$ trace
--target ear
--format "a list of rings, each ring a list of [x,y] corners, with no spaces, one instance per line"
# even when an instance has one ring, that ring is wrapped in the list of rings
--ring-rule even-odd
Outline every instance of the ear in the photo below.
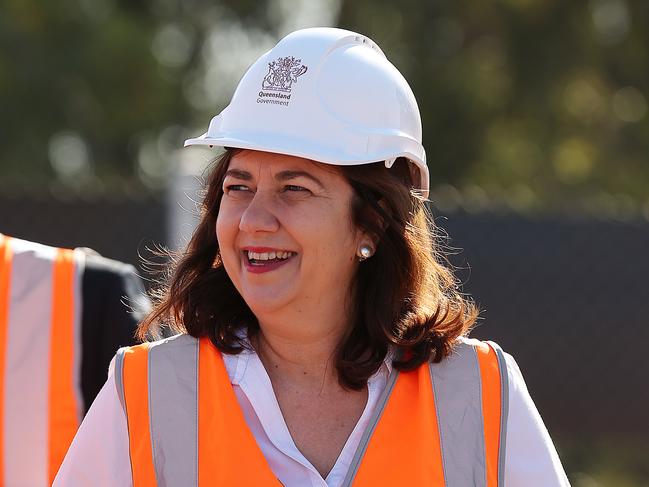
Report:
[[[354,230],[354,235],[353,239],[355,252],[357,255],[359,250],[362,246],[370,246],[374,250],[377,248],[378,240],[375,236],[363,229],[356,227]]]
[[[389,215],[389,208],[385,198],[381,198],[380,200],[379,198],[378,204],[382,211],[384,215]],[[380,216],[381,220],[381,224],[382,232],[383,230],[384,232],[388,225],[383,215]]]
[[[357,231],[357,247],[364,244],[370,245],[375,251],[379,244],[382,236],[389,224],[387,220],[390,214],[387,201],[383,198],[382,198],[376,202],[376,207],[370,203],[365,210],[371,214],[367,215],[374,221],[376,232],[369,232],[359,229]]]
[[[357,254],[359,249],[363,246],[368,246],[372,249],[372,253],[375,252],[380,242],[380,235],[376,235],[358,228],[355,241]]]
[[[375,249],[389,225],[390,215],[388,203],[383,197],[373,205],[370,205],[369,209],[374,224],[375,234],[367,236],[373,243]]]

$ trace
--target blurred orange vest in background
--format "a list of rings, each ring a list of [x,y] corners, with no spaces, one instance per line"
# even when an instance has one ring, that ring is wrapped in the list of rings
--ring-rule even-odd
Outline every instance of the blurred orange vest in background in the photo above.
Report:
[[[79,425],[83,412],[83,403],[79,381],[81,326],[81,282],[85,257],[84,252],[50,247],[0,234],[0,485],[8,486],[23,485],[33,487],[50,486]]]

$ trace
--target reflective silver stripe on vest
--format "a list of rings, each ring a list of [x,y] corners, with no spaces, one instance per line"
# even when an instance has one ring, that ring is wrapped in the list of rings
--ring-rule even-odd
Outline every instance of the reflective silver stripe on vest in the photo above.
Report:
[[[124,361],[125,353],[128,349],[128,347],[119,348],[115,357],[115,363],[114,378],[118,397],[126,418],[127,430],[128,432],[128,415],[126,405],[123,379]],[[128,449],[129,457],[129,468],[131,468],[131,479],[132,477],[132,462],[130,456],[130,448]]]
[[[4,479],[0,479],[0,484],[45,486],[48,482],[49,361],[51,337],[48,331],[51,321],[51,305],[53,290],[53,266],[57,249],[13,238],[10,243],[14,252],[11,272],[6,354],[3,427],[4,455]],[[19,445],[30,445],[30,448],[20,448]]]
[[[177,335],[150,344],[148,353],[149,383],[149,429],[151,436],[151,449],[153,453],[153,464],[158,487],[198,486],[198,340],[188,335]],[[124,391],[124,352],[128,349],[120,348],[115,359],[115,384],[122,407],[127,415]]]
[[[180,335],[151,344],[149,352],[149,391],[150,429],[153,448],[153,460],[159,487],[192,486],[198,485],[198,340],[188,335]]]
[[[397,380],[399,373],[396,369],[393,369],[389,376],[384,390],[378,400],[372,415],[360,441],[354,456],[351,462],[344,480],[340,487],[347,487],[351,486],[359,468],[363,456],[367,448],[370,438],[376,427]]]
[[[124,354],[128,348],[126,347],[119,349],[116,354],[115,359],[115,366],[114,375],[116,388],[119,400],[124,411],[126,414],[126,406],[124,394],[123,376]]]
[[[493,348],[496,353],[499,367],[501,388],[501,413],[500,436],[500,440],[498,456],[498,486],[501,487],[505,485],[504,481],[504,477],[506,466],[506,444],[509,396],[509,389],[508,370],[504,353],[499,345],[491,341],[486,342]]]
[[[477,354],[473,346],[460,341],[455,347],[452,354],[437,364],[431,363],[429,368],[434,391],[445,483],[447,487],[462,487],[467,486],[484,487],[486,483],[486,469],[481,390],[481,378]]]

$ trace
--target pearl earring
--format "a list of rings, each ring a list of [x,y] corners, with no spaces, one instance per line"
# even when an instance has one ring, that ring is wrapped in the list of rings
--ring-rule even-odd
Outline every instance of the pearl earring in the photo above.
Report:
[[[359,249],[360,256],[359,257],[359,261],[363,261],[372,256],[372,248],[368,245],[362,245]]]

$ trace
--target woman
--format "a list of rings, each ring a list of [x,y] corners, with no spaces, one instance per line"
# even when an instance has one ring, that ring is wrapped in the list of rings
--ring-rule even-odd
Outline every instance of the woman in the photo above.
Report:
[[[474,306],[457,291],[452,273],[442,264],[425,205],[429,185],[418,108],[406,81],[372,41],[356,33],[335,29],[306,29],[292,33],[252,65],[242,79],[229,106],[212,120],[207,134],[185,143],[227,146],[209,176],[201,221],[154,309],[139,327],[142,339],[165,323],[180,333],[175,337],[118,351],[107,382],[80,429],[54,485],[168,486],[255,485],[316,486],[368,485],[547,486],[568,485],[554,447],[533,404],[514,360],[495,344],[465,338],[478,315]]]

